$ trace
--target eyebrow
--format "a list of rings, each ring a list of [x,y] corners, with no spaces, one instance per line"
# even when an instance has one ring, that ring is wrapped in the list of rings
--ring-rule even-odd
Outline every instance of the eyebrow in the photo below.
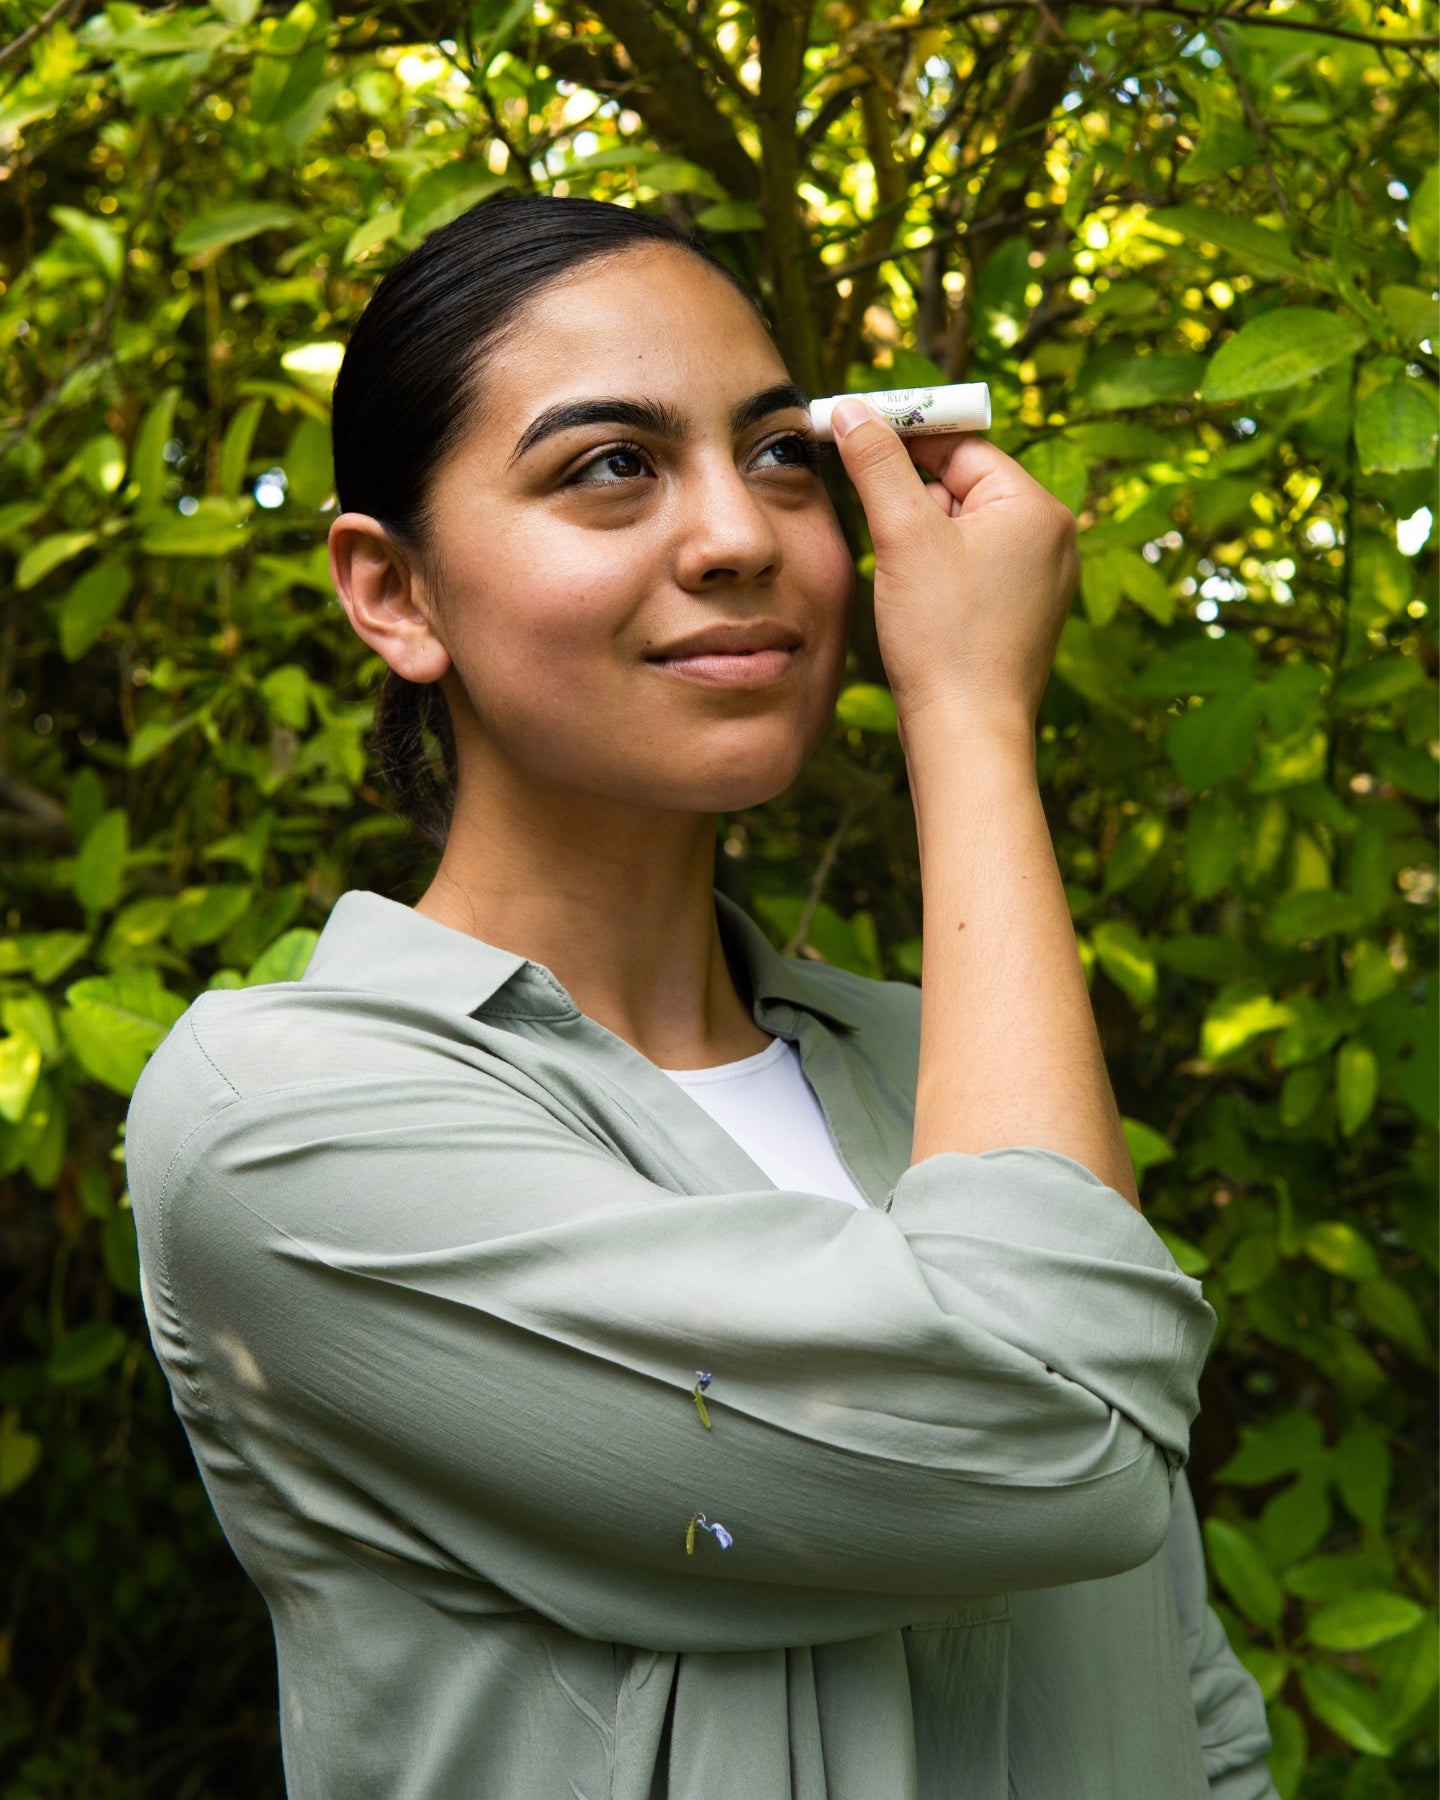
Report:
[[[560,403],[537,416],[522,434],[508,462],[511,466],[545,439],[567,430],[596,425],[617,425],[658,437],[677,440],[685,436],[686,422],[677,409],[665,403],[616,399],[600,399]],[[809,401],[802,389],[791,383],[778,383],[748,398],[730,409],[730,429],[738,434],[773,413],[790,408],[808,409]]]

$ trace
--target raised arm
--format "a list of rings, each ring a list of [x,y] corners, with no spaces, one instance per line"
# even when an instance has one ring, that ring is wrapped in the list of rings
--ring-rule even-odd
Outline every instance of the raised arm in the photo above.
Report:
[[[450,1583],[449,1605],[529,1606],[581,1635],[669,1650],[762,1648],[853,1637],[948,1611],[947,1600],[1095,1578],[1144,1562],[1163,1542],[1213,1315],[1145,1222],[1075,1161],[1045,1151],[939,1152],[902,1173],[884,1210],[858,1211],[800,1191],[675,1193],[608,1148],[582,1107],[536,1079],[535,1046],[479,1021],[445,1043],[398,1003],[261,989],[202,1000],[157,1054],[137,1091],[127,1140],[152,1333],[224,1519],[227,1493],[254,1492],[359,1554],[383,1556],[386,1577],[426,1593]],[[730,1549],[703,1535],[686,1555],[686,1523],[700,1511],[734,1534]],[[698,1370],[713,1372],[706,1431],[689,1394]]]
[[[1073,517],[1010,458],[977,436],[901,440],[856,401],[836,409],[835,425],[845,463],[864,504],[876,551],[876,629],[896,699],[918,823],[924,910],[922,1031],[913,1154],[916,1161],[945,1150],[976,1152],[1008,1145],[1037,1146],[1070,1156],[1139,1208],[1133,1173],[1101,1050],[1035,774],[1033,724],[1078,571]],[[937,478],[926,487],[915,464]]]

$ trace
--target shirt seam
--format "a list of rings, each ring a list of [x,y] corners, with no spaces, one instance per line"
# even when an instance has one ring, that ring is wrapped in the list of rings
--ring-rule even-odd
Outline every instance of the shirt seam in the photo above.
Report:
[[[198,1377],[199,1361],[193,1346],[193,1339],[183,1318],[178,1292],[172,1274],[167,1205],[174,1173],[190,1143],[219,1116],[245,1097],[211,1057],[200,1039],[193,1013],[187,1021],[192,1044],[232,1096],[220,1106],[206,1112],[177,1145],[167,1165],[156,1199],[156,1231],[162,1275],[180,1345],[186,1360],[180,1369],[193,1401],[210,1420],[224,1442],[230,1442],[219,1429],[218,1417]]]

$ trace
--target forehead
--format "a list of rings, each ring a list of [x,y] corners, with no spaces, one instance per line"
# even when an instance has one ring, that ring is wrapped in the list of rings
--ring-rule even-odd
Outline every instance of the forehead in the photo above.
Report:
[[[583,265],[533,298],[486,362],[481,382],[485,409],[493,420],[534,414],[552,403],[600,395],[666,398],[690,411],[710,400],[726,410],[735,399],[787,378],[784,365],[757,313],[726,278],[683,249],[647,246]]]

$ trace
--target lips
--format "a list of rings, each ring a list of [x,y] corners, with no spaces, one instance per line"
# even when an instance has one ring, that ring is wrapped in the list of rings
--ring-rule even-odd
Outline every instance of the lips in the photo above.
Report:
[[[782,680],[788,673],[801,640],[798,632],[776,621],[753,621],[741,624],[717,624],[681,640],[648,658],[651,664],[668,674],[709,687],[740,688],[767,687]]]

